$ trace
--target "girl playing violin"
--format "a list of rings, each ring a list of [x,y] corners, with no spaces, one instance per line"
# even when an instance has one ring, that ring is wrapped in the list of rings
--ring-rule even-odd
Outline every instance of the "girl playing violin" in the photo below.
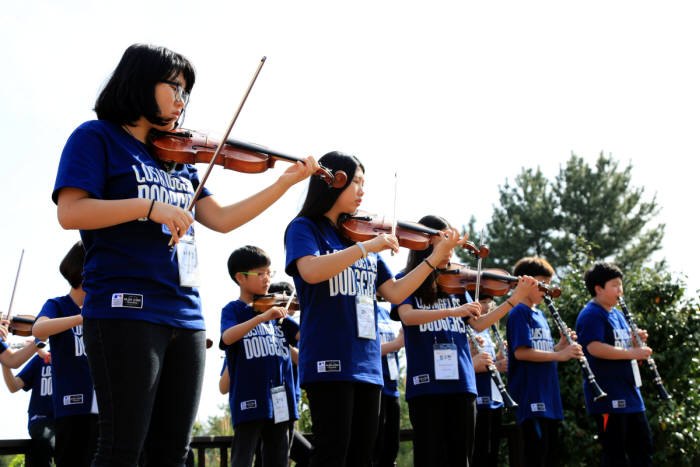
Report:
[[[475,400],[477,393],[474,366],[493,364],[490,355],[483,353],[475,355],[473,362],[469,348],[466,325],[480,332],[495,322],[509,310],[508,305],[484,316],[480,316],[481,306],[463,294],[450,294],[439,291],[437,283],[437,274],[430,274],[420,285],[414,293],[392,309],[392,318],[400,318],[403,326],[407,361],[406,394],[411,422],[414,429],[414,461],[416,466],[468,466],[473,448],[476,411]],[[437,238],[433,238],[428,250],[410,251],[405,271],[410,271],[418,265],[428,263],[436,271],[447,267],[453,250],[439,262],[435,263],[431,259]],[[441,231],[450,227],[446,220],[437,216],[429,215],[422,218],[418,223]],[[533,278],[523,278],[514,293],[520,296],[526,289],[537,286]]]
[[[289,224],[285,235],[286,253],[286,272],[294,278],[302,315],[299,351],[299,367],[302,387],[306,389],[309,399],[314,438],[314,448],[310,466],[370,466],[378,422],[380,392],[383,384],[380,342],[378,338],[375,302],[377,293],[393,303],[399,303],[417,288],[433,269],[426,263],[421,263],[399,280],[395,280],[378,252],[385,250],[398,250],[398,240],[394,235],[380,234],[371,240],[355,243],[343,237],[338,228],[343,216],[354,213],[360,205],[364,194],[364,168],[356,157],[332,151],[318,161],[332,171],[342,170],[349,175],[343,188],[331,188],[320,180],[310,179],[306,200],[297,217]],[[455,230],[449,228],[428,259],[433,265],[442,262],[454,246],[465,242]]]
[[[185,57],[162,47],[138,44],[129,46],[95,103],[97,119],[82,124],[70,135],[62,154],[52,198],[58,205],[58,219],[64,229],[80,229],[86,252],[84,277],[85,301],[83,307],[85,344],[96,389],[100,415],[100,443],[93,465],[135,465],[144,446],[148,462],[177,466],[184,462],[200,396],[205,354],[205,334],[199,294],[196,287],[198,274],[192,224],[195,220],[217,232],[229,232],[256,217],[295,184],[319,169],[312,157],[291,166],[270,186],[239,203],[223,206],[204,188],[192,215],[185,209],[199,184],[197,170],[191,165],[164,166],[150,155],[147,143],[150,132],[173,130],[184,110],[195,81],[195,69]],[[175,252],[168,246],[171,235],[178,245]]]

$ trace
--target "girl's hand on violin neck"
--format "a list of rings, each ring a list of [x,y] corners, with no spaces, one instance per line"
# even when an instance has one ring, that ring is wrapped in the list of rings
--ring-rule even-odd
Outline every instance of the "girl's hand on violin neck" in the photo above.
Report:
[[[262,319],[266,322],[276,319],[286,317],[288,311],[284,307],[276,306],[277,307],[272,307],[262,314]]]
[[[517,304],[523,301],[537,290],[539,289],[539,285],[537,280],[530,276],[520,276],[518,283],[511,296],[511,301],[516,304]]]
[[[151,212],[150,219],[158,223],[166,225],[173,235],[174,241],[176,244],[182,236],[185,235],[194,220],[191,213],[179,207],[166,203],[156,201]]]
[[[279,178],[279,182],[283,184],[287,189],[297,183],[306,179],[320,169],[318,162],[311,156],[303,159],[303,162],[297,162],[288,167],[285,171]]]
[[[8,331],[9,321],[5,320],[1,320],[0,323],[0,340],[5,340],[8,334]]]
[[[399,252],[399,243],[397,237],[394,235],[382,233],[373,238],[373,239],[362,242],[368,252],[372,252],[377,253],[386,250],[392,250],[397,253]]]
[[[468,238],[466,233],[463,238],[455,228],[449,228],[444,231],[445,235],[440,240],[434,247],[433,251],[429,257],[430,263],[436,266],[438,265],[442,266],[447,264],[452,257],[454,248],[457,246],[461,246],[465,244]]]

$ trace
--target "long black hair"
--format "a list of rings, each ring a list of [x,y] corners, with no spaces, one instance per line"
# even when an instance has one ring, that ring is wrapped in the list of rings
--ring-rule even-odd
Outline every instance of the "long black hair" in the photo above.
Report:
[[[437,274],[434,270],[423,282],[414,293],[425,305],[432,305],[437,301],[438,295],[438,290],[436,280]],[[411,250],[409,253],[406,266],[403,272],[406,274],[412,270],[417,266],[433,252],[433,246],[431,243],[426,250]],[[452,226],[446,220],[439,216],[431,215],[427,215],[419,220],[419,223],[436,230],[443,230]]]
[[[344,171],[347,175],[347,180],[344,186],[340,188],[334,188],[329,185],[318,177],[310,176],[307,195],[301,209],[295,218],[304,217],[311,218],[315,223],[323,222],[324,214],[330,210],[341,194],[352,182],[356,171],[358,167],[365,171],[364,167],[357,157],[336,151],[328,152],[318,160],[319,164],[330,170],[331,172]],[[342,215],[338,220],[339,224],[342,220]],[[286,242],[286,229],[284,237]]]
[[[98,119],[110,121],[118,125],[133,124],[142,116],[155,125],[164,125],[168,122],[158,116],[160,110],[155,98],[155,85],[164,80],[172,80],[182,72],[185,82],[185,90],[188,94],[194,86],[195,78],[195,71],[193,66],[185,57],[166,48],[144,44],[134,44],[127,48],[112,75],[98,97],[94,109],[97,114]]]

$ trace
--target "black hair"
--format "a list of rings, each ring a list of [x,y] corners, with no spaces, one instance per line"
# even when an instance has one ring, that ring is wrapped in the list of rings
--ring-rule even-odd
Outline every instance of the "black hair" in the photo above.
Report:
[[[317,218],[321,217],[332,208],[334,204],[341,194],[352,182],[356,171],[358,167],[365,171],[364,167],[357,157],[336,151],[327,153],[319,159],[318,163],[334,173],[339,170],[344,171],[347,175],[347,180],[344,186],[340,188],[334,188],[329,185],[318,177],[310,177],[307,195],[303,205],[296,217],[300,217]]]
[[[584,279],[585,285],[587,289],[592,297],[596,296],[595,286],[605,287],[605,285],[609,280],[617,278],[622,278],[624,274],[617,266],[609,263],[601,262],[597,262],[589,269],[584,272]]]
[[[126,49],[119,63],[99,95],[95,104],[94,110],[99,120],[108,120],[118,125],[133,124],[142,116],[155,125],[165,125],[168,121],[159,117],[160,110],[155,98],[155,85],[164,80],[172,80],[182,73],[185,81],[185,90],[188,94],[194,86],[195,78],[195,71],[192,65],[185,57],[166,48],[144,44],[134,44]]]
[[[271,283],[268,289],[268,294],[280,293],[284,293],[289,296],[294,293],[294,287],[291,283],[284,281],[279,282]]]
[[[524,257],[517,261],[513,270],[513,275],[516,276],[528,275],[533,277],[538,276],[542,276],[550,279],[554,274],[554,270],[548,261],[543,258],[535,257]]]
[[[60,263],[59,270],[61,274],[69,283],[73,289],[76,289],[82,285],[83,277],[83,269],[85,257],[85,251],[81,240],[74,244]]]
[[[248,245],[234,250],[229,257],[227,264],[229,273],[232,280],[238,284],[235,275],[240,272],[246,272],[252,269],[268,266],[271,264],[270,258],[261,248]]]
[[[425,305],[432,305],[437,301],[438,295],[438,291],[436,279],[437,277],[437,272],[433,271],[423,282],[414,293]],[[426,250],[411,250],[409,253],[406,266],[403,272],[407,274],[421,263],[424,259],[428,258],[433,251],[433,246],[431,243]],[[441,217],[433,215],[427,215],[419,220],[419,223],[427,227],[438,230],[442,230],[451,227],[447,220]]]

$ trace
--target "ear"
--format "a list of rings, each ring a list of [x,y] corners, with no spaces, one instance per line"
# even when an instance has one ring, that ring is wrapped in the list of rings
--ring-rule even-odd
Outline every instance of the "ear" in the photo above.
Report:
[[[604,289],[603,287],[599,285],[595,285],[594,287],[595,295],[598,296]]]
[[[237,272],[234,276],[236,280],[236,281],[240,286],[241,281],[247,276],[241,273],[242,272]]]

